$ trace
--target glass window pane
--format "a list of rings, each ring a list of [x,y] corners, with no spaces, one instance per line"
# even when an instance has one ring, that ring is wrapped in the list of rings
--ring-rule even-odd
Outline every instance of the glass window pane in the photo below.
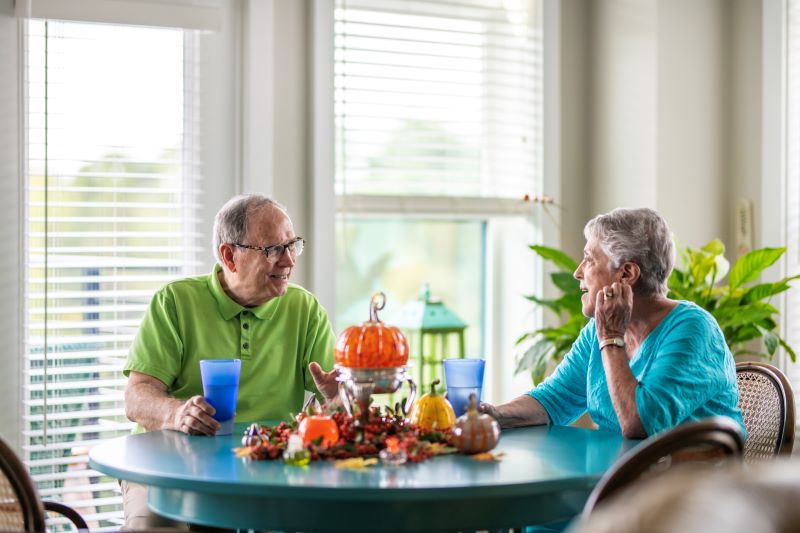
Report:
[[[97,441],[130,433],[133,425],[125,416],[123,394],[126,381],[121,371],[129,345],[155,288],[190,269],[194,234],[192,184],[197,178],[191,152],[192,134],[183,128],[193,120],[186,116],[185,93],[194,86],[184,67],[186,34],[183,30],[36,20],[27,23],[25,115],[26,133],[26,299],[25,458],[42,497],[66,502],[82,514],[92,530],[120,526],[121,501],[116,480],[88,469],[87,452]]]
[[[418,299],[423,286],[428,285],[432,296],[437,297],[467,324],[465,354],[470,357],[482,357],[481,337],[484,308],[484,258],[486,225],[484,221],[416,220],[394,218],[358,218],[341,216],[337,225],[337,291],[336,330],[341,331],[349,325],[361,323],[369,318],[369,301],[373,292],[382,291],[387,295],[387,306],[380,316],[383,321],[391,325],[407,305]]]
[[[413,3],[396,12],[382,7],[370,8],[369,4],[352,5],[339,0],[335,12],[334,89],[336,140],[336,194],[394,194],[495,197],[518,197],[531,192],[542,171],[542,53],[541,2],[534,0],[477,4],[467,7],[434,0]]]

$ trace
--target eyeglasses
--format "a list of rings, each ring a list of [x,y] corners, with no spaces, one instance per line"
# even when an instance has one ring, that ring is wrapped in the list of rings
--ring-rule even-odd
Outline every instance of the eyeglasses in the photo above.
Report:
[[[248,245],[237,243],[233,243],[233,245],[238,247],[262,252],[267,259],[276,259],[281,257],[286,249],[293,258],[301,255],[304,248],[305,241],[302,237],[298,237],[284,244],[279,244],[263,247]]]

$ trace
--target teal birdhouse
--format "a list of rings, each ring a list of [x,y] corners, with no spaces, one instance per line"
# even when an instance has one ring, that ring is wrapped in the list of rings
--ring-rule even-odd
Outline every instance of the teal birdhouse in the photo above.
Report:
[[[403,330],[409,341],[410,359],[417,368],[413,369],[418,375],[418,385],[422,391],[427,391],[434,380],[439,379],[444,382],[442,361],[447,358],[465,358],[465,330],[468,325],[451,310],[439,299],[431,296],[429,287],[425,283],[417,300],[407,305],[395,321],[395,325]]]

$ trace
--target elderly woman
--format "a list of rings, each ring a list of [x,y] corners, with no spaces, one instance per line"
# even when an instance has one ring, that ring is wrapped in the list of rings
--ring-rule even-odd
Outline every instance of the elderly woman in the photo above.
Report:
[[[650,209],[615,209],[588,222],[584,230],[586,241],[583,258],[573,276],[581,282],[583,314],[591,319],[554,373],[530,392],[502,405],[481,404],[481,409],[495,417],[504,428],[551,423],[557,425],[567,425],[587,411],[600,428],[619,431],[627,438],[643,438],[687,421],[717,415],[729,416],[744,427],[738,406],[738,391],[733,357],[715,320],[707,311],[688,301],[666,299],[667,281],[674,264],[675,251],[668,226],[662,217]]]

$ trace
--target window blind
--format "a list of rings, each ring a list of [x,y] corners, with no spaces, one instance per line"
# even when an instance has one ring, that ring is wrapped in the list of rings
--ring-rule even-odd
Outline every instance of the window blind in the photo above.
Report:
[[[173,278],[194,272],[196,263],[196,217],[199,189],[199,165],[195,137],[197,114],[196,59],[194,34],[185,30],[38,20],[26,21],[25,53],[26,325],[23,444],[26,461],[42,497],[64,501],[79,510],[93,530],[119,527],[121,503],[116,480],[88,468],[88,450],[99,441],[129,433],[133,426],[124,415],[123,393],[126,380],[121,372],[130,344],[154,290]]]
[[[533,188],[542,180],[542,46],[541,7],[538,1],[451,0],[447,1],[337,0],[335,6],[335,32],[334,61],[336,149],[336,192],[340,195],[428,195],[482,197],[516,197],[539,192]]]

